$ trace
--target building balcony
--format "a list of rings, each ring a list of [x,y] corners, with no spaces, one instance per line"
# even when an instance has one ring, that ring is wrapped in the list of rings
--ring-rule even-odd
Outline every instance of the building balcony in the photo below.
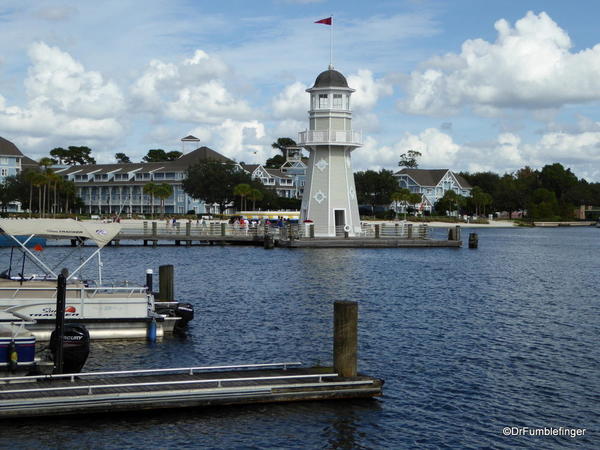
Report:
[[[310,145],[326,145],[333,144],[358,147],[362,145],[362,133],[355,131],[320,130],[306,130],[299,133],[299,139],[298,144],[303,146]]]

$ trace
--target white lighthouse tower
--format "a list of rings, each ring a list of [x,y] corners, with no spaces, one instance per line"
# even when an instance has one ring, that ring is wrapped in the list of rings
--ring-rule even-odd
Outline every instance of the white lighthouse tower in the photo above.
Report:
[[[346,231],[351,236],[360,233],[360,221],[350,152],[361,146],[361,134],[352,130],[352,115],[350,107],[350,96],[355,91],[348,86],[346,78],[330,65],[329,69],[319,74],[315,81],[314,86],[306,90],[310,95],[309,129],[299,133],[299,144],[309,150],[310,155],[300,215],[301,221],[311,220],[315,223],[315,236],[330,236],[343,235]]]

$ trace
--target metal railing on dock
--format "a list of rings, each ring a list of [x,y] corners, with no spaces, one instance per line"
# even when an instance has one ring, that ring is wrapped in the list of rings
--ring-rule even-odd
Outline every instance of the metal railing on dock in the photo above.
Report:
[[[188,222],[182,224],[178,222],[176,224],[161,222],[144,222],[144,227],[134,227],[124,226],[116,239],[122,240],[133,239],[155,240],[166,239],[178,241],[231,239],[248,240],[262,240],[268,236],[278,240],[303,239],[309,239],[321,235],[326,235],[330,232],[326,227],[312,223],[302,223],[280,222],[273,223],[257,222],[247,222],[243,224],[219,222],[198,223]],[[336,227],[336,237],[346,237],[382,239],[411,239],[415,240],[428,239],[430,235],[430,230],[427,224],[414,224],[405,222],[391,223],[375,223],[361,222],[360,230],[348,230],[348,227],[340,226]]]
[[[0,378],[0,383],[13,383],[19,381],[42,381],[62,379],[69,379],[73,382],[77,379],[81,379],[86,377],[138,375],[186,373],[190,375],[203,371],[203,372],[221,370],[261,369],[274,368],[281,368],[286,371],[288,367],[294,367],[301,366],[302,362],[296,361],[291,362],[282,362],[254,364],[207,366],[200,366],[179,368],[145,369],[122,371],[86,372],[67,374],[60,374],[40,375],[16,377],[4,377]]]

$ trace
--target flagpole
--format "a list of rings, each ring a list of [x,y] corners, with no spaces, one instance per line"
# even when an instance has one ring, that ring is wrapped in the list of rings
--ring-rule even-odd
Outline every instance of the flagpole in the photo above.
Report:
[[[333,67],[332,61],[333,49],[333,13],[331,16],[330,39],[330,63],[329,65],[331,70]]]

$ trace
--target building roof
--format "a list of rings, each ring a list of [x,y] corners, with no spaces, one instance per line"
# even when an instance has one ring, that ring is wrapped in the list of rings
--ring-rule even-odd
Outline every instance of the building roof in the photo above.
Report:
[[[1,137],[0,138],[0,155],[17,156],[23,156],[23,155],[20,150],[16,147],[16,145],[9,141]]]
[[[468,189],[472,187],[463,177],[447,169],[413,169],[405,168],[396,173],[396,175],[408,175],[417,183],[422,186],[432,187],[437,186],[446,173],[450,171],[462,188]]]
[[[62,170],[57,170],[61,175],[74,174],[88,174],[93,173],[97,174],[110,173],[123,173],[135,171],[142,172],[157,172],[182,171],[195,164],[202,161],[213,160],[221,162],[235,164],[234,161],[207,147],[201,147],[193,151],[180,157],[173,161],[154,162],[146,163],[125,163],[103,164],[91,164],[70,166]]]
[[[23,169],[32,168],[39,168],[39,164],[34,160],[24,155],[22,159],[21,160],[21,166]]]
[[[259,164],[242,164],[242,168],[247,171],[251,174],[261,165]]]
[[[191,141],[196,142],[200,141],[200,139],[192,135],[189,135],[181,139],[181,141]]]
[[[332,69],[328,69],[318,75],[315,81],[313,88],[339,87],[349,88],[346,78],[341,73],[337,71]]]

